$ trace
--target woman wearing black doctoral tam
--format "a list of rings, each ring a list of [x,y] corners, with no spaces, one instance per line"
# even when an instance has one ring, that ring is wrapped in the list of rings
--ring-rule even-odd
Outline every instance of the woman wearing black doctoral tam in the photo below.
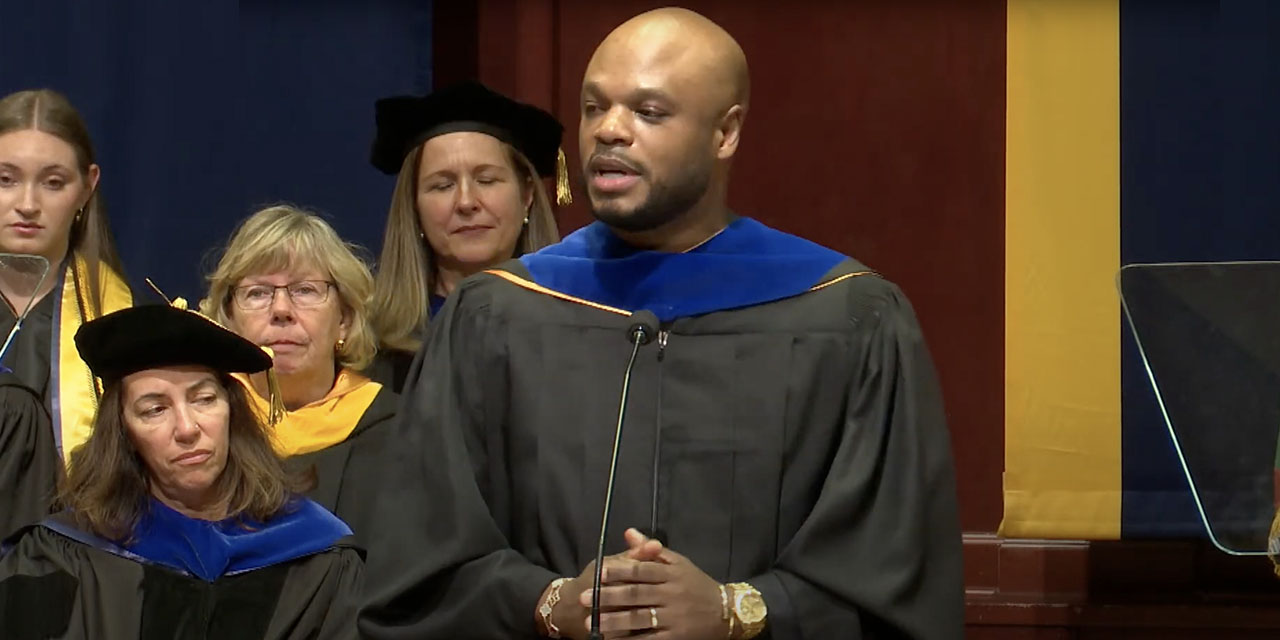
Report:
[[[263,350],[198,314],[178,308],[156,305],[121,310],[85,324],[74,337],[82,357],[105,387],[89,439],[75,451],[58,502],[67,509],[7,541],[0,562],[0,637],[10,640],[55,638],[134,639],[270,638],[352,638],[362,564],[359,552],[349,546],[350,529],[326,510],[292,492],[293,482],[272,450],[266,429],[230,373],[253,373],[270,368],[271,358]]]
[[[461,279],[515,257],[536,251],[560,239],[542,177],[557,176],[557,199],[567,203],[569,194],[560,145],[563,128],[551,114],[531,105],[520,103],[473,82],[443,88],[425,97],[405,96],[385,98],[376,103],[377,133],[370,160],[381,172],[398,175],[391,202],[372,304],[371,321],[382,345],[369,377],[399,392],[411,357],[421,345],[421,330]]]

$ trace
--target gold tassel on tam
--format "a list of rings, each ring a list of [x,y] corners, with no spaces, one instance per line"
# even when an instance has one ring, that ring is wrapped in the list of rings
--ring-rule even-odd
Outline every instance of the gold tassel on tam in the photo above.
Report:
[[[556,184],[556,194],[557,204],[562,206],[573,203],[572,194],[570,188],[566,156],[562,148],[557,151]]]
[[[277,376],[273,366],[266,371],[268,387],[268,396],[267,400],[269,409],[267,418],[268,422],[268,426],[274,427],[280,423],[284,418],[286,411],[283,401],[282,394]],[[268,347],[265,346],[260,348],[269,355],[274,362],[274,352]]]

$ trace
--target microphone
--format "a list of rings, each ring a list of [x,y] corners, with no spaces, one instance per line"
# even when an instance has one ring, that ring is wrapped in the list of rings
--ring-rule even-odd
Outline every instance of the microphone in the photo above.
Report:
[[[590,620],[590,632],[588,637],[592,640],[602,640],[603,636],[600,631],[600,597],[602,578],[602,566],[617,465],[621,433],[627,406],[630,379],[640,345],[649,343],[657,333],[658,321],[655,315],[646,309],[631,314],[632,323],[627,330],[627,337],[632,346],[629,361],[624,371],[609,473],[596,556]]]
[[[628,340],[633,343],[637,343],[641,345],[648,344],[654,337],[657,333],[657,328],[659,324],[657,317],[650,311],[646,310],[642,310],[632,314],[633,323],[628,328],[627,332]],[[631,372],[628,368],[627,375]]]

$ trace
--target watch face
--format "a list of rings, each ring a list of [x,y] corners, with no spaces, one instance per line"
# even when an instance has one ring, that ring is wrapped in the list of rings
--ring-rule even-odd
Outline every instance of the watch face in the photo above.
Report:
[[[766,611],[762,597],[757,592],[749,592],[742,595],[738,602],[737,611],[741,620],[745,623],[750,624],[760,621],[765,617]]]

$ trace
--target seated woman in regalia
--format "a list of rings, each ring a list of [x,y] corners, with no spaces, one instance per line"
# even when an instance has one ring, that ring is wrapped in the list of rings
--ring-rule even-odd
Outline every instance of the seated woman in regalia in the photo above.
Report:
[[[231,373],[257,373],[271,367],[271,354],[199,314],[176,306],[150,305],[117,311],[82,325],[74,339],[80,354],[104,387],[89,439],[72,453],[68,472],[59,491],[59,513],[10,537],[0,555],[0,636],[9,640],[31,638],[157,639],[216,638],[352,638],[362,567],[361,553],[350,544],[350,529],[339,519],[299,494],[306,481],[291,477],[273,451],[267,426]]]

